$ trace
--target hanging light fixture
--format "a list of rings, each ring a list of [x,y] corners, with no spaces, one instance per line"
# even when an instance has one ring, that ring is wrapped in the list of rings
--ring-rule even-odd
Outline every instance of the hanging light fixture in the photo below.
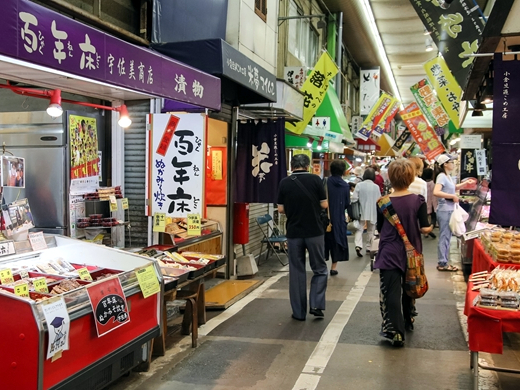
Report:
[[[321,136],[318,142],[317,149],[318,150],[322,150],[322,143],[324,138],[322,137]]]
[[[433,43],[430,37],[427,37],[425,41],[425,51],[428,52],[433,51]]]
[[[130,126],[132,122],[130,118],[129,119],[129,114],[126,105],[122,105],[120,106],[115,108],[115,111],[119,112],[120,117],[118,121],[119,126],[123,127],[121,128],[126,128]]]
[[[310,148],[311,148],[313,144],[314,139],[311,137],[308,138],[307,147]]]
[[[423,35],[424,35],[426,36],[431,34],[431,32],[427,30],[426,26],[424,29]]]
[[[50,92],[50,103],[46,110],[47,114],[52,117],[55,118],[59,117],[63,114],[63,110],[61,106],[61,91],[60,89],[56,89],[48,92]]]

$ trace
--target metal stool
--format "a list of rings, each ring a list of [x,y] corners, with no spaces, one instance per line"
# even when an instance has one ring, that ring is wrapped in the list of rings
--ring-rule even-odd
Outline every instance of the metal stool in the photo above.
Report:
[[[190,335],[190,324],[192,329],[191,331],[192,337],[192,347],[195,348],[197,347],[198,332],[198,321],[197,302],[198,292],[187,291],[183,290],[178,290],[177,292],[176,299],[182,299],[186,300],[186,304],[181,329],[181,334]]]

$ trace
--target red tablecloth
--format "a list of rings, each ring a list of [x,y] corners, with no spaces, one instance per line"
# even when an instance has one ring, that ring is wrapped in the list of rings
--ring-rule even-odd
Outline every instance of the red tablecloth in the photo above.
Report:
[[[482,308],[473,306],[473,303],[478,293],[477,291],[471,291],[473,284],[469,281],[466,297],[464,313],[468,318],[469,350],[476,352],[484,352],[501,354],[503,349],[503,343],[502,332],[520,332],[520,312],[516,311],[499,310]]]
[[[499,263],[493,260],[490,255],[485,252],[480,239],[475,239],[473,248],[472,269],[472,273],[483,271],[491,272],[492,270],[498,266],[510,268],[515,268],[520,269],[520,264],[506,263]]]

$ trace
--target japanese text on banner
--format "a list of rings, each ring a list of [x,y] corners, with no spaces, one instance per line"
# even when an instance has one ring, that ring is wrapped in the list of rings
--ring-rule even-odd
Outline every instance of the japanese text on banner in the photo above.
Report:
[[[377,137],[380,137],[390,125],[390,122],[394,117],[399,109],[400,103],[398,99],[394,97],[392,97],[387,109],[384,112],[380,119],[376,122],[373,130],[373,134]]]
[[[428,120],[430,124],[434,127],[438,126],[443,128],[447,126],[450,120],[440,101],[438,99],[431,84],[427,79],[423,79],[411,87],[409,87],[418,105],[422,112]],[[458,128],[458,122],[454,125]]]
[[[286,123],[286,129],[296,134],[302,134],[305,128],[314,115],[321,104],[329,86],[329,82],[338,73],[338,68],[328,53],[324,52],[316,64],[313,70],[305,81],[301,90],[304,95],[304,111],[303,120],[295,123]]]
[[[393,97],[386,93],[382,93],[375,105],[373,106],[368,115],[363,122],[360,129],[358,131],[355,136],[365,141],[368,139],[373,130],[375,126],[384,115],[389,108],[392,101]]]

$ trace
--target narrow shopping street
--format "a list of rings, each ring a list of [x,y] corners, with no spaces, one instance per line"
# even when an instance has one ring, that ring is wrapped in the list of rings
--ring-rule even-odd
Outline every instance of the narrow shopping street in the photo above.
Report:
[[[356,257],[350,237],[351,258],[349,262],[338,264],[339,275],[329,278],[325,319],[318,319],[309,315],[304,323],[292,319],[288,297],[288,268],[280,266],[275,257],[262,265],[258,277],[266,276],[266,280],[261,286],[225,311],[208,312],[209,321],[199,329],[199,346],[195,350],[191,348],[189,335],[185,337],[169,349],[166,356],[154,359],[150,373],[133,373],[110,387],[111,390],[156,389],[358,389],[472,389],[473,382],[468,349],[464,330],[463,302],[466,284],[461,273],[438,272],[435,268],[437,239],[424,239],[426,265],[430,288],[426,296],[416,303],[420,315],[416,318],[415,331],[406,333],[405,348],[395,348],[378,335],[380,325],[378,271],[371,272],[368,254],[361,258]],[[500,388],[495,373],[481,370],[480,389],[518,389],[518,375],[499,374]],[[508,344],[516,342],[504,339],[504,355],[498,357],[501,365],[520,366],[518,357],[508,350]],[[458,259],[456,240],[452,244],[452,258]],[[480,354],[490,362],[491,355]]]

